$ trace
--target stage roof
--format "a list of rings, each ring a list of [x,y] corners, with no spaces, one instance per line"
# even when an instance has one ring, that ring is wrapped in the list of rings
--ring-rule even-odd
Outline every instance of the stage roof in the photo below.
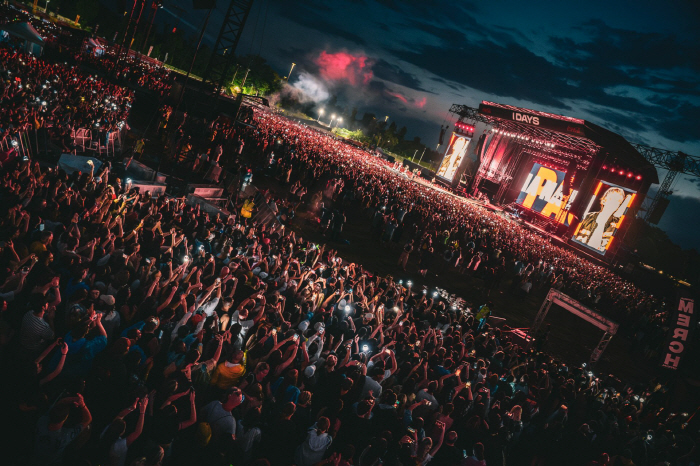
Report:
[[[640,171],[644,174],[645,178],[653,183],[658,183],[658,175],[654,166],[649,162],[622,136],[595,124],[585,120],[487,101],[482,101],[478,109],[454,104],[450,111],[465,118],[483,122],[491,126],[496,130],[516,135],[520,143],[539,151],[547,152],[570,158],[574,156],[587,162],[598,154],[607,157],[608,163],[616,164]],[[553,143],[554,147],[542,146],[543,142]]]

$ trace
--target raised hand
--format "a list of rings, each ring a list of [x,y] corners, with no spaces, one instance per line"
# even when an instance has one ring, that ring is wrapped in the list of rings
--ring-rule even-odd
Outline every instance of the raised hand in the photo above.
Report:
[[[149,396],[147,395],[142,399],[140,400],[138,404],[140,414],[144,414],[145,413],[149,402]]]

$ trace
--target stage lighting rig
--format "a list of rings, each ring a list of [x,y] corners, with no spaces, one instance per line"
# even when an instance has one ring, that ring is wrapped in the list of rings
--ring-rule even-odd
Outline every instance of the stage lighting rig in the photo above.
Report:
[[[469,137],[473,137],[475,130],[475,126],[459,121],[455,122],[455,130],[454,128],[455,133]]]

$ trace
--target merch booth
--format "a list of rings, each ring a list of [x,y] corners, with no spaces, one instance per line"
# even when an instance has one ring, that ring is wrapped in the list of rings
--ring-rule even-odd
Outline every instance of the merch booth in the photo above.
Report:
[[[469,178],[468,193],[478,197],[487,197],[491,203],[499,205],[534,227],[550,233],[572,246],[600,259],[611,261],[620,242],[614,239],[624,233],[625,219],[635,215],[651,184],[659,182],[656,169],[621,136],[585,120],[485,101],[477,109],[458,105],[449,110],[459,116],[437,174],[438,179],[456,188],[465,171]]]
[[[31,24],[24,22],[16,22],[0,26],[0,30],[1,30],[5,40],[19,40],[23,42],[22,52],[24,52],[38,57],[42,55],[45,42],[41,36]]]

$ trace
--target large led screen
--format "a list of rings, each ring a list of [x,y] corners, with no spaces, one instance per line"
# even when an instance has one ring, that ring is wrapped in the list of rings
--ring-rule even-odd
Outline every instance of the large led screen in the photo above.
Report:
[[[453,133],[445,155],[441,164],[437,172],[437,176],[452,182],[455,175],[466,153],[469,143],[472,139]]]
[[[544,166],[535,162],[525,181],[515,202],[538,213],[568,226],[573,220],[573,215],[568,212],[577,195],[577,191],[573,189],[567,199],[563,192],[563,185],[565,177],[565,172]]]
[[[603,255],[606,253],[622,223],[626,214],[637,192],[604,181],[600,181],[591,197],[581,222],[577,227],[572,240]]]

